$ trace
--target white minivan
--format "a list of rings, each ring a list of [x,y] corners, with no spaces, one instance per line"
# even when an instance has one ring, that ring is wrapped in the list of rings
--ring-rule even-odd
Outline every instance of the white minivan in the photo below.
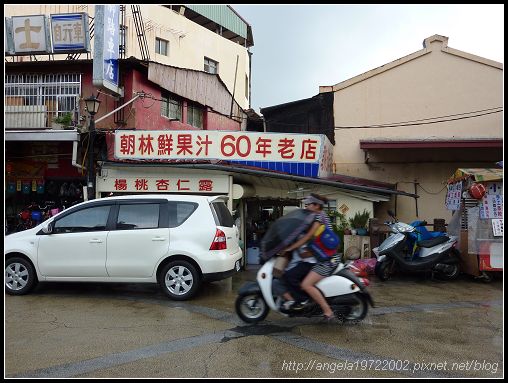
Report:
[[[31,229],[6,236],[4,248],[5,260],[5,292],[11,295],[27,294],[39,282],[49,281],[54,282],[100,282],[157,283],[170,298],[177,300],[186,300],[195,295],[202,281],[212,281],[227,278],[240,270],[242,254],[239,244],[239,232],[222,196],[171,195],[130,195],[104,198],[84,202],[69,208]]]

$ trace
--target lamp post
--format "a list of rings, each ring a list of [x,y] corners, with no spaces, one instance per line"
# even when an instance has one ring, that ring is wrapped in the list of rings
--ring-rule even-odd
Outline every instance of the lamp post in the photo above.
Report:
[[[85,100],[87,110],[90,115],[89,136],[88,163],[87,171],[88,179],[87,183],[88,199],[95,199],[95,175],[93,166],[94,164],[94,160],[93,156],[94,150],[95,128],[95,124],[94,117],[98,110],[100,105],[100,101],[93,95]]]

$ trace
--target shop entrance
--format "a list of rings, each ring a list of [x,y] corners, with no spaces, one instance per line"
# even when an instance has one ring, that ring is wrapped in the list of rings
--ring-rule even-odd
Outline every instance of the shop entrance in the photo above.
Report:
[[[247,260],[247,264],[258,264],[259,260],[260,242],[272,222],[293,210],[300,207],[300,200],[296,199],[270,199],[248,198],[244,200],[245,206],[245,237]]]

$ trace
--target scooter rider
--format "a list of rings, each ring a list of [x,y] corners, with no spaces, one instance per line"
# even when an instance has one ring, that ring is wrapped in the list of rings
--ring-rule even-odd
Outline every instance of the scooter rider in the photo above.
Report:
[[[315,288],[315,284],[324,278],[331,275],[337,266],[340,257],[337,254],[328,261],[316,263],[304,279],[301,285],[302,289],[317,303],[321,306],[325,319],[329,320],[334,318],[334,313],[319,289]],[[325,224],[330,227],[330,223],[326,215],[322,213],[324,204],[328,202],[328,198],[312,193],[304,199],[305,208],[310,210],[316,213],[316,219],[306,234],[293,244],[284,249],[285,252],[294,250],[307,243],[313,236],[321,224]]]

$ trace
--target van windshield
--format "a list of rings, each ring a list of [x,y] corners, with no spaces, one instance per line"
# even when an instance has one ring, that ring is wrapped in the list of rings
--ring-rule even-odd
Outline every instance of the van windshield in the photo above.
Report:
[[[211,203],[212,208],[215,213],[214,216],[216,223],[216,225],[220,226],[229,227],[233,227],[234,223],[233,217],[224,202],[220,201],[215,202]]]

